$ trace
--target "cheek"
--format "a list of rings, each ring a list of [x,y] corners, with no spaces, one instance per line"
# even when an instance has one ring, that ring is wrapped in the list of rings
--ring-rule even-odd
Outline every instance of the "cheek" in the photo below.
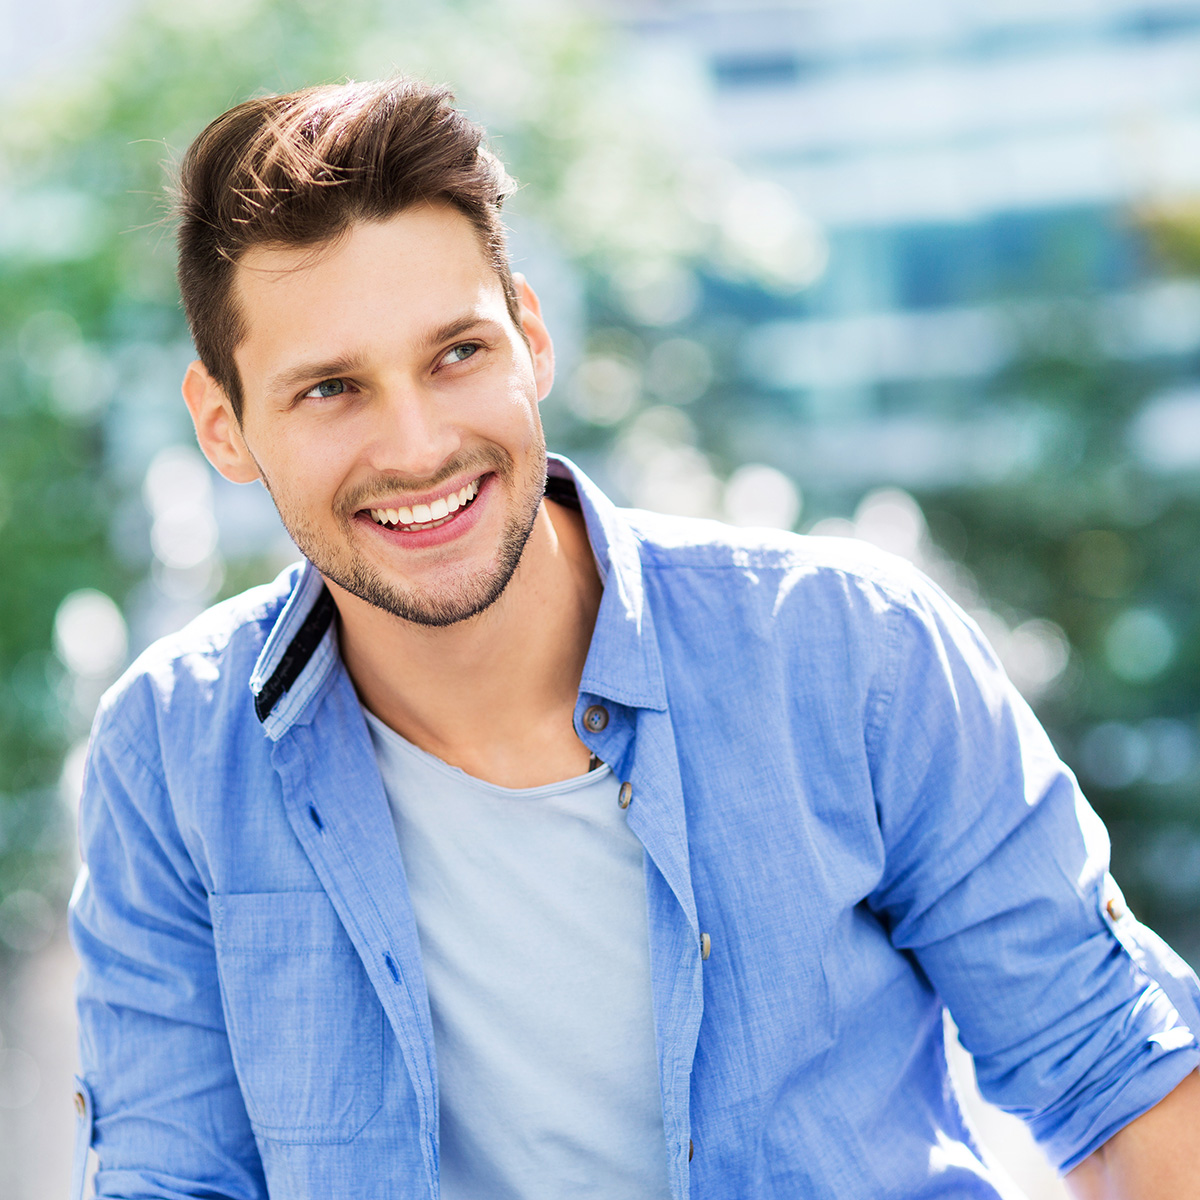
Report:
[[[480,439],[497,444],[517,457],[538,444],[540,425],[536,395],[531,382],[515,372],[501,379],[482,377],[468,390],[464,388],[453,399],[454,420],[466,440]]]
[[[344,474],[344,459],[346,448],[343,438],[328,432],[320,436],[300,436],[294,431],[278,432],[265,439],[263,455],[257,458],[272,494],[294,511],[312,511],[323,506],[327,508]]]
[[[527,379],[519,377],[511,380],[506,392],[503,408],[503,419],[515,437],[534,443],[537,439],[536,430],[540,428],[540,415],[536,389],[532,377]]]

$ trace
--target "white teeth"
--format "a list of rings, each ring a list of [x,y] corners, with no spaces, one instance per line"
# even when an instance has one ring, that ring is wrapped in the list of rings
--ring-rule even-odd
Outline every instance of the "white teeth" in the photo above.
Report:
[[[479,479],[466,485],[457,492],[435,500],[430,505],[418,504],[410,508],[402,506],[394,509],[373,508],[369,510],[370,516],[380,525],[403,526],[422,526],[443,520],[473,500],[479,491]]]

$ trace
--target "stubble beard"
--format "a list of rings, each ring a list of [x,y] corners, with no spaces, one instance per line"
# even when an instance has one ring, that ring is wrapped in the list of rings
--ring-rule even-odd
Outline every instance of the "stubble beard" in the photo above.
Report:
[[[338,504],[337,521],[342,531],[342,545],[336,546],[308,522],[293,505],[272,488],[264,473],[262,479],[290,536],[305,557],[326,578],[367,603],[405,621],[428,627],[444,627],[468,620],[492,606],[505,591],[516,570],[533,529],[542,500],[546,468],[544,440],[534,451],[530,477],[519,482],[513,458],[497,446],[484,455],[450,462],[433,480],[415,483],[395,477],[382,477],[358,488]],[[504,527],[492,568],[444,580],[437,595],[415,587],[406,588],[391,581],[354,549],[361,532],[356,527],[355,513],[368,506],[369,500],[402,491],[428,490],[466,470],[495,473],[496,481],[518,502]]]

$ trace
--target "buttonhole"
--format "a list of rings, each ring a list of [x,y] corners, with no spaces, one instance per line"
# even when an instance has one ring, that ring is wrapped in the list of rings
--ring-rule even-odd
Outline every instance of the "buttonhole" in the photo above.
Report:
[[[400,977],[396,963],[390,953],[385,953],[384,958],[390,974],[395,982],[399,983]]]
[[[320,830],[323,830],[323,822],[315,806],[310,805],[309,812],[310,817],[315,826]]]

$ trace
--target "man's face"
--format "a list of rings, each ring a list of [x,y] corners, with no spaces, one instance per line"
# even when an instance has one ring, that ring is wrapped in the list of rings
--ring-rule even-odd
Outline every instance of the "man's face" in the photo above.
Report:
[[[537,405],[550,386],[552,356],[530,292],[524,316],[534,354],[512,321],[499,278],[486,260],[473,225],[452,206],[415,207],[383,222],[355,224],[344,237],[317,248],[253,249],[238,263],[235,288],[248,333],[234,354],[245,390],[241,436],[297,546],[325,577],[366,601],[405,619],[426,625],[446,625],[469,618],[496,601],[515,570],[537,514],[545,479],[545,449]]]

